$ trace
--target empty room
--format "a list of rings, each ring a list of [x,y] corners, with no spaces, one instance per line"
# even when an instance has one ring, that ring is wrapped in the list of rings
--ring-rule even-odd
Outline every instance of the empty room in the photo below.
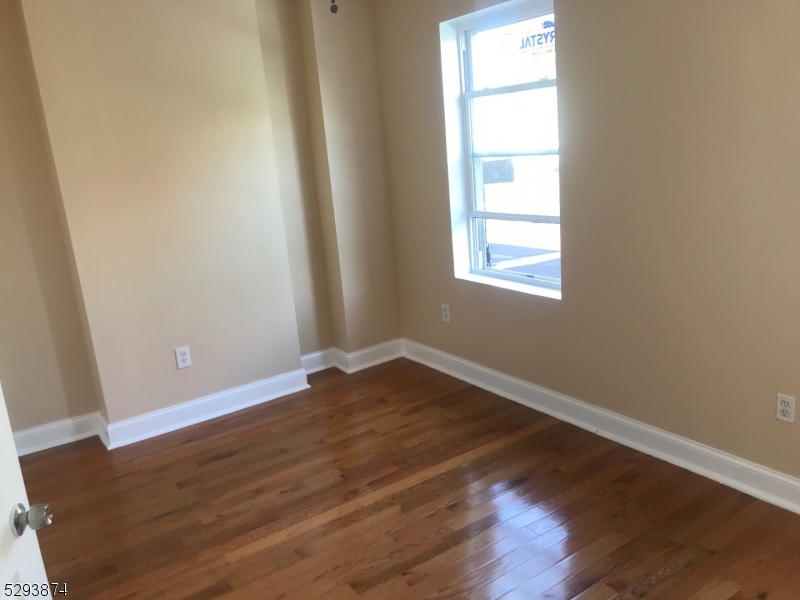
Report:
[[[11,598],[226,600],[798,600],[800,596],[800,434],[794,415],[800,385],[800,115],[800,2],[790,0],[0,0],[0,595]]]

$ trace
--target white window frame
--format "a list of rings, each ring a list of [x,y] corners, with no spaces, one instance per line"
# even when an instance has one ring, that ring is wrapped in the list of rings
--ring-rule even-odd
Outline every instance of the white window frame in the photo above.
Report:
[[[561,282],[530,278],[484,267],[485,258],[479,235],[472,233],[474,219],[495,219],[525,222],[560,224],[560,217],[533,216],[479,211],[472,205],[477,197],[474,162],[477,156],[472,153],[470,100],[476,97],[551,87],[557,87],[557,80],[547,80],[478,91],[470,89],[472,79],[469,75],[469,34],[553,13],[553,0],[516,0],[445,22],[440,25],[440,34],[450,196],[451,220],[455,274],[457,278],[561,300]]]

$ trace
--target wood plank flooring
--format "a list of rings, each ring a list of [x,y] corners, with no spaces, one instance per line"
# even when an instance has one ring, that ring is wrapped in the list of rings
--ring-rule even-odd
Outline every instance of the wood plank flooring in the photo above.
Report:
[[[311,390],[110,453],[94,438],[21,459],[31,502],[51,502],[56,517],[53,526],[39,534],[50,581],[66,582],[70,598],[258,599],[349,600],[357,599],[558,599],[797,600],[800,594],[800,517],[671,465],[619,445],[409,361],[400,359],[350,376],[333,370],[311,376]]]

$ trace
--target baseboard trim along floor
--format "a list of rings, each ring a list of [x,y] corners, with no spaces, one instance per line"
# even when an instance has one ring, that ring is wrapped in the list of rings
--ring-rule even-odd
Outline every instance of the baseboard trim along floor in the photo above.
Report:
[[[755,463],[677,435],[460,358],[410,340],[398,339],[353,353],[347,353],[335,348],[304,356],[301,370],[108,425],[98,413],[57,422],[15,433],[15,441],[20,456],[99,434],[110,450],[227,414],[308,388],[306,374],[334,367],[350,374],[403,356],[481,388],[645,453],[679,466],[796,513],[800,513],[800,480]]]
[[[22,456],[94,436],[101,435],[105,430],[105,421],[99,412],[88,414],[58,421],[14,433],[14,439],[18,455]]]
[[[589,404],[409,340],[404,340],[404,353],[407,358],[549,415],[716,481],[770,503],[800,514],[800,480],[752,462],[621,415]]]
[[[110,450],[157,436],[276,399],[308,388],[306,372],[301,369],[296,371],[284,374],[156,411],[125,420],[112,423],[107,426],[105,435],[100,435],[104,443]]]
[[[403,357],[403,340],[398,339],[352,353],[348,353],[336,348],[332,348],[302,356],[302,365],[307,374],[310,374],[330,368],[335,367],[346,373],[351,374],[373,366]]]

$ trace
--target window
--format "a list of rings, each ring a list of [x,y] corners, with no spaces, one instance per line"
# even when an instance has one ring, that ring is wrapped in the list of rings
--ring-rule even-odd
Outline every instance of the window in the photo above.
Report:
[[[511,10],[490,10],[442,24],[442,52],[447,121],[456,276],[559,298],[561,287],[561,263],[558,120],[555,48],[555,21],[551,1],[516,4]]]

